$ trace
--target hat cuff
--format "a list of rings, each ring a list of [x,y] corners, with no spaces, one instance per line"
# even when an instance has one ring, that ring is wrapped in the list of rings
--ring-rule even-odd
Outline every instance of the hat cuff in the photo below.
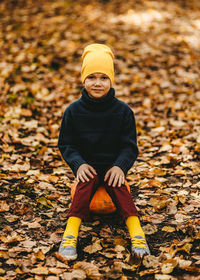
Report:
[[[108,76],[111,82],[112,85],[114,82],[114,72],[110,70],[110,72],[106,67],[106,69],[102,67],[97,67],[97,68],[93,66],[92,67],[86,66],[88,67],[84,67],[81,72],[81,80],[83,84],[85,80],[89,75],[90,75],[94,73],[100,73],[104,74]]]

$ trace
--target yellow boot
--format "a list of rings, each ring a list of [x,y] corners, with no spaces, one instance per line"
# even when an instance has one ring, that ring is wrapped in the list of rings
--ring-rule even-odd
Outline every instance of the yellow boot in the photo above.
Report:
[[[138,217],[136,216],[131,216],[127,218],[126,223],[130,235],[131,241],[131,248],[132,254],[136,256],[138,258],[143,258],[144,255],[149,255],[150,253],[150,251],[148,245],[146,241],[144,232],[143,231]]]
[[[81,223],[81,219],[77,217],[69,217],[64,234],[63,235],[63,239],[60,245],[59,249],[59,253],[63,255],[69,260],[75,260],[77,257],[77,247],[76,249],[77,244],[77,240],[79,229]]]

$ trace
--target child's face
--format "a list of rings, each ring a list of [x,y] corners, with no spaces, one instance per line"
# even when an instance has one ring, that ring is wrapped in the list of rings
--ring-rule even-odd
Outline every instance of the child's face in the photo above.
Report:
[[[90,97],[95,98],[100,98],[106,95],[110,89],[111,87],[111,82],[108,76],[104,74],[100,73],[95,73],[88,75],[83,84],[88,93]]]

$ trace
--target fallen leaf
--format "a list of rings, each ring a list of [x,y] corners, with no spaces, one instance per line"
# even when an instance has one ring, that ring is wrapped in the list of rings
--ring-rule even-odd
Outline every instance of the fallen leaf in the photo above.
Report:
[[[45,256],[41,249],[38,250],[38,251],[34,253],[35,258],[38,260],[44,260],[45,258]]]
[[[101,280],[102,278],[101,273],[100,275],[99,270],[97,266],[92,263],[87,263],[89,262],[81,261],[83,262],[78,262],[75,264],[74,265],[74,269],[80,269],[84,271],[88,278],[92,279],[93,280]]]
[[[148,256],[144,256],[143,263],[144,266],[148,268],[153,267],[153,268],[157,268],[159,266],[159,262],[158,257],[156,257],[152,255],[146,255]]]
[[[30,249],[34,247],[35,245],[36,247],[37,242],[35,241],[33,241],[29,239],[26,240],[20,243],[20,245],[26,248],[30,248]]]
[[[43,196],[41,196],[41,197],[37,199],[37,203],[38,203],[40,208],[44,207],[42,206],[50,207],[50,209],[53,205],[53,203],[49,200],[47,199]]]
[[[28,228],[33,229],[40,228],[41,226],[41,224],[36,221],[35,222],[29,223],[28,224]]]
[[[92,242],[92,244],[87,246],[84,248],[84,252],[90,253],[91,254],[96,252],[102,249],[102,246],[100,244],[100,240],[95,238],[96,237],[93,237]]]
[[[61,254],[57,252],[54,253],[54,254],[56,258],[60,261],[65,264],[68,264],[69,260],[64,256]]]
[[[63,279],[66,280],[83,280],[87,278],[85,277],[87,277],[85,272],[83,270],[79,269],[76,269],[71,272],[65,272],[63,275]]]
[[[179,257],[175,257],[174,259],[178,262],[178,266],[182,269],[185,269],[185,267],[189,267],[192,263],[192,261],[183,259]]]
[[[10,208],[6,201],[0,201],[0,212],[9,211]]]
[[[4,275],[6,272],[4,269],[0,268],[0,275]]]
[[[46,280],[59,280],[60,279],[59,276],[47,276]]]
[[[0,258],[4,259],[8,259],[9,257],[8,253],[6,251],[0,250]]]
[[[161,264],[161,270],[163,274],[170,274],[177,265],[177,261],[173,259],[169,259],[165,261]]]
[[[177,278],[170,275],[160,274],[155,274],[155,280],[176,280]]]
[[[119,245],[126,248],[127,246],[127,241],[124,239],[120,237],[115,237],[114,239],[114,243],[115,245]]]
[[[148,224],[142,227],[144,231],[145,234],[149,235],[153,234],[158,231],[157,226],[156,225]]]
[[[38,267],[32,269],[31,272],[31,273],[39,275],[48,275],[49,271],[47,267],[42,266],[38,266]]]
[[[174,232],[175,230],[175,228],[170,226],[164,226],[162,229],[162,231],[170,232]]]
[[[49,267],[48,270],[49,268],[49,273],[52,274],[59,274],[63,273],[64,270],[59,268],[53,267]]]

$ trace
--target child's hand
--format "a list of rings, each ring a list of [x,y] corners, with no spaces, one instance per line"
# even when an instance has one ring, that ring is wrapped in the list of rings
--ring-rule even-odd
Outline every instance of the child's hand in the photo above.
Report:
[[[104,178],[104,179],[106,182],[109,178],[108,185],[110,186],[117,187],[115,186],[121,187],[122,183],[123,185],[125,181],[124,171],[123,173],[122,169],[117,166],[114,166],[108,170]]]
[[[91,179],[89,178],[94,178],[94,174],[97,175],[97,174],[94,168],[91,166],[87,164],[83,164],[78,168],[77,173],[77,178],[78,182],[87,182]]]

